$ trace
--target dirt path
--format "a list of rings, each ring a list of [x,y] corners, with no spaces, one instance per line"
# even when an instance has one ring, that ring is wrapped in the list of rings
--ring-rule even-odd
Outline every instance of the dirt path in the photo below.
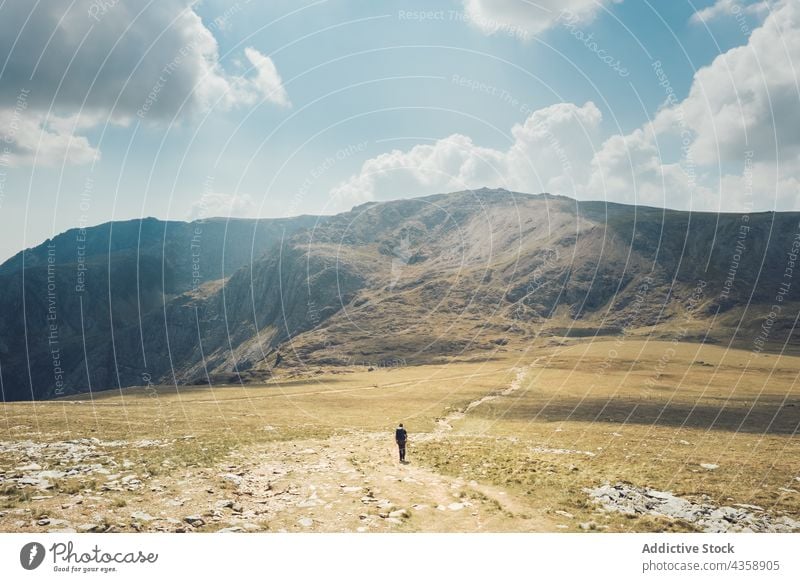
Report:
[[[439,474],[413,463],[401,464],[396,460],[396,450],[390,434],[355,432],[329,439],[274,444],[242,456],[242,462],[223,467],[222,479],[227,480],[236,512],[219,511],[228,527],[248,529],[248,524],[267,522],[272,531],[384,531],[391,530],[424,531],[524,531],[553,530],[549,520],[525,514],[525,504],[498,489]]]
[[[514,368],[516,375],[514,379],[508,387],[492,392],[470,403],[462,409],[453,411],[444,417],[437,420],[437,425],[436,430],[433,435],[426,435],[428,438],[441,436],[444,433],[453,430],[452,423],[462,419],[472,410],[484,403],[498,398],[502,396],[508,396],[519,389],[530,368],[535,366],[539,359],[538,357],[534,362],[529,365],[522,368]]]
[[[500,489],[440,474],[413,463],[413,442],[446,438],[454,422],[484,402],[510,394],[519,389],[528,371],[527,367],[519,369],[510,385],[486,395],[441,419],[434,433],[414,435],[409,444],[409,464],[400,464],[397,460],[397,452],[390,433],[373,433],[357,431],[328,439],[274,443],[232,456],[229,464],[221,468],[220,477],[226,481],[232,503],[220,508],[212,517],[234,531],[259,528],[267,525],[271,531],[314,531],[337,532],[397,531],[464,532],[487,531],[553,531],[554,525],[548,516],[532,515],[524,502]]]
[[[23,442],[6,448],[16,454],[17,466],[8,475],[26,475],[43,493],[30,499],[41,504],[35,513],[29,506],[0,511],[0,523],[6,531],[158,531],[294,531],[343,532],[404,531],[441,532],[520,531],[555,531],[551,517],[531,510],[527,502],[501,489],[445,475],[415,463],[414,448],[417,442],[450,439],[454,423],[485,402],[515,393],[521,386],[531,366],[519,368],[510,384],[487,394],[440,419],[433,433],[411,434],[408,464],[399,464],[391,427],[385,432],[353,431],[325,439],[278,441],[231,452],[222,463],[212,467],[187,469],[166,476],[144,477],[135,473],[135,464],[127,460],[119,464],[108,453],[128,444],[89,439],[52,445]],[[70,476],[65,471],[46,471],[43,466],[70,458],[71,472],[95,479],[99,484],[64,494],[56,494],[52,484],[43,482]],[[139,448],[171,446],[167,441],[133,443]]]

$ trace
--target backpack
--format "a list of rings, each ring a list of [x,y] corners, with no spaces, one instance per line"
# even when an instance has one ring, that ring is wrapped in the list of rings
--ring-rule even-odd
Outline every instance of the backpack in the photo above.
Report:
[[[407,433],[405,429],[399,426],[396,430],[396,440],[401,442],[406,441],[407,437]]]

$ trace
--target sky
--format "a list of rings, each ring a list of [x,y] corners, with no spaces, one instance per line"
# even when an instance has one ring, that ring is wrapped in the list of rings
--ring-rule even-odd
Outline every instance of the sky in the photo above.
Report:
[[[121,0],[0,0],[0,261],[67,229],[147,216],[173,220],[198,220],[214,216],[273,217],[342,212],[362,203],[484,187],[689,210],[745,212],[800,209],[800,3],[795,0],[535,0],[317,1]]]

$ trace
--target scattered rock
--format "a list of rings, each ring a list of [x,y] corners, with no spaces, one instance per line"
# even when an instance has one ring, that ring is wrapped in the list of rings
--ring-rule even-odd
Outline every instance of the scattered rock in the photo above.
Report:
[[[633,516],[642,515],[650,515],[677,519],[693,524],[703,531],[710,533],[742,532],[746,531],[779,533],[800,531],[800,522],[785,516],[777,518],[752,505],[748,507],[741,503],[738,507],[718,506],[704,496],[700,502],[693,502],[670,493],[619,483],[615,485],[607,484],[596,488],[585,490],[595,502],[601,505],[604,509]]]
[[[205,523],[204,519],[198,515],[191,515],[184,518],[185,522],[194,527],[202,527]]]
[[[245,530],[241,527],[237,526],[233,526],[233,527],[224,528],[217,531],[217,533],[237,533],[242,532]]]
[[[24,477],[16,481],[20,485],[28,485],[40,490],[47,490],[53,488],[53,484],[46,479],[37,477]]]
[[[238,487],[243,484],[243,479],[241,476],[231,473],[221,474],[222,479],[231,483]]]
[[[408,519],[412,515],[405,509],[397,509],[399,510],[391,511],[388,515],[389,519],[390,518]]]
[[[553,512],[555,513],[555,514],[569,519],[573,519],[574,518],[573,514],[570,513],[562,510],[557,510]]]
[[[155,520],[156,518],[142,511],[136,511],[131,514],[131,519],[142,522],[149,522]]]
[[[719,466],[720,465],[709,463],[701,463],[700,466],[702,468],[711,471],[716,470]]]
[[[530,451],[534,453],[542,453],[562,455],[583,455],[591,457],[597,456],[595,452],[587,451],[553,448],[537,446],[535,447],[530,447]],[[597,450],[602,450],[602,447],[598,447]]]
[[[302,518],[297,521],[298,524],[303,527],[306,528],[312,527],[314,522],[312,518],[311,518],[305,517],[307,518]]]
[[[450,504],[446,507],[451,511],[457,511],[461,510],[465,507],[464,503],[456,502]]]
[[[215,507],[218,509],[233,508],[235,504],[233,500],[221,500],[216,502]]]
[[[51,520],[47,518],[42,518],[37,521],[37,525],[42,526],[46,526],[50,524],[51,522]]]

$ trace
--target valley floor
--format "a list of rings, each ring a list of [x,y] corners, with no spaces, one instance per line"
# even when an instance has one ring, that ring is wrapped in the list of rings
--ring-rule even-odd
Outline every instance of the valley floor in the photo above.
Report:
[[[0,531],[245,531],[363,532],[662,531],[800,531],[800,445],[796,436],[800,415],[795,377],[800,370],[800,358],[763,355],[753,362],[746,353],[710,346],[631,341],[577,341],[514,352],[487,361],[344,373],[334,370],[307,377],[283,378],[262,387],[192,388],[146,387],[45,403],[4,405],[0,419]],[[399,464],[392,429],[401,420],[411,430],[407,464]]]

